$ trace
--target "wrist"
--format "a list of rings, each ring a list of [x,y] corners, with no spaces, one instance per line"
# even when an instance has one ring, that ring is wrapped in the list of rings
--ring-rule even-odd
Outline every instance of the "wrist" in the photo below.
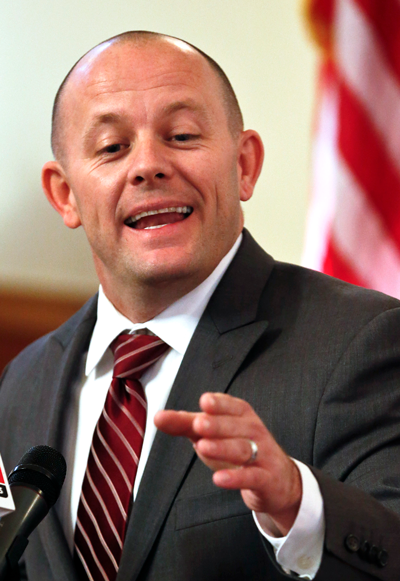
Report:
[[[288,500],[285,502],[284,506],[275,511],[263,516],[262,513],[257,513],[257,517],[262,527],[264,528],[264,524],[272,532],[271,536],[280,537],[286,536],[293,526],[299,512],[302,498],[302,480],[300,472],[295,462],[291,460],[292,468],[292,477],[288,480],[292,483],[290,489],[287,493]]]

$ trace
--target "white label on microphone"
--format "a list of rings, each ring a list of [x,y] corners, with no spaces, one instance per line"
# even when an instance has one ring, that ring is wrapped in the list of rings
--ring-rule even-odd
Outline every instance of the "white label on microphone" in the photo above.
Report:
[[[15,510],[15,507],[10,488],[7,478],[2,459],[0,454],[0,517],[10,512]]]

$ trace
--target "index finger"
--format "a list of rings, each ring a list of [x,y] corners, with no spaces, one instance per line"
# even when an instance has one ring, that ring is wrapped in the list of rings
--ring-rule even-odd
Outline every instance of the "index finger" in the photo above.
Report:
[[[199,402],[201,410],[206,413],[212,415],[224,415],[241,416],[251,411],[253,411],[250,405],[246,401],[224,393],[211,393],[207,392],[202,395]]]
[[[193,412],[166,410],[162,410],[157,412],[154,418],[154,423],[158,429],[170,435],[177,436],[184,436],[196,441],[199,438],[192,429],[193,421],[197,414]]]

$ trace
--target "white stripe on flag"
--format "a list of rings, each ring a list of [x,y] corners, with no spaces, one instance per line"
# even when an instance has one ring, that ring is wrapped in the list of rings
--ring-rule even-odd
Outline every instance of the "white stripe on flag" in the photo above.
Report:
[[[370,205],[362,188],[355,180],[353,175],[342,160],[338,168],[338,176],[339,180],[337,192],[338,199],[336,215],[334,220],[332,238],[337,249],[344,257],[356,275],[370,287],[400,298],[400,255],[392,240],[387,234],[378,214]]]
[[[315,135],[312,156],[313,173],[312,178],[312,197],[310,201],[308,213],[305,244],[302,259],[302,264],[316,270],[322,270],[328,241],[330,237],[331,227],[336,208],[337,170],[338,161],[337,154],[338,95],[335,87],[330,86],[323,89],[318,114],[318,123]]]
[[[338,0],[337,5],[335,27],[335,35],[336,39],[335,52],[340,72],[349,86],[366,109],[373,124],[382,138],[383,144],[395,166],[400,171],[400,116],[400,86],[385,57],[379,41],[374,34],[374,30],[365,16],[352,0]]]

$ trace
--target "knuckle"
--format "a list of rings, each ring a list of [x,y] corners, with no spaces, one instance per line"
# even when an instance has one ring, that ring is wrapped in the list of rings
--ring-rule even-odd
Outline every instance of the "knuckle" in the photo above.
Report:
[[[238,399],[239,405],[243,415],[253,411],[253,409],[251,405],[246,401],[244,400]]]

